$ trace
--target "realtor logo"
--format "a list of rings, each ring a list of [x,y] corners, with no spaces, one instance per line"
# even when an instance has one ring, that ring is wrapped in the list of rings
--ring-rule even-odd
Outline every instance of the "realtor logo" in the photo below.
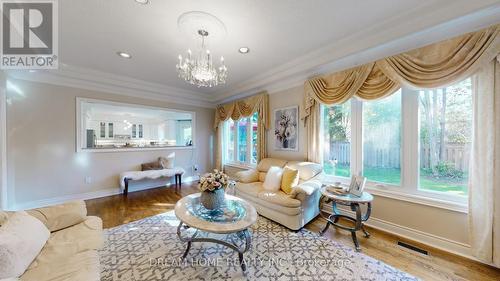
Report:
[[[0,0],[2,13],[1,63],[0,68],[5,69],[55,69],[58,67],[57,44],[58,27],[57,20],[57,0],[26,1]]]

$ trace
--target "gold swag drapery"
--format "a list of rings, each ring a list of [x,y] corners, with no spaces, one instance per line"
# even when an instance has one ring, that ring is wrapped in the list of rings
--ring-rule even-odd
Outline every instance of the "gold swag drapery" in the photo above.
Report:
[[[222,130],[221,123],[230,119],[235,120],[239,120],[240,118],[252,116],[255,112],[258,112],[257,144],[257,151],[258,161],[266,157],[267,150],[266,149],[266,131],[269,127],[269,98],[267,92],[262,92],[262,93],[243,99],[236,101],[216,106],[215,114],[214,127],[216,131],[217,140],[216,159],[216,167],[221,170],[222,166]]]
[[[305,92],[303,104],[303,118],[306,122],[311,113],[315,113],[313,109],[316,102],[323,104],[341,104],[353,97],[357,97],[363,100],[372,100],[382,98],[390,95],[396,91],[402,86],[414,88],[433,88],[445,86],[464,79],[471,75],[483,65],[494,59],[500,50],[500,24],[495,26],[430,45],[353,68],[331,74],[315,77],[305,82]]]

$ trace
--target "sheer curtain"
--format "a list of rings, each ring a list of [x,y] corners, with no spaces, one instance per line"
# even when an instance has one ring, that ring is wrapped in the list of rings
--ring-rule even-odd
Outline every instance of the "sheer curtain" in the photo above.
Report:
[[[481,260],[500,267],[500,61],[500,55],[495,59],[480,69],[473,79],[474,98],[473,125],[473,141],[470,170],[469,183],[469,223],[471,248],[474,255]]]

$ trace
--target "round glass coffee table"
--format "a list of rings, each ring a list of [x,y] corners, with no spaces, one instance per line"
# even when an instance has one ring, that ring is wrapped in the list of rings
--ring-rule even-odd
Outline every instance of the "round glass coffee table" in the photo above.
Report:
[[[180,221],[177,231],[177,235],[182,242],[187,242],[187,246],[182,258],[186,258],[193,242],[208,242],[221,244],[232,249],[238,253],[240,265],[243,271],[247,269],[242,255],[251,248],[251,236],[248,228],[256,222],[257,218],[257,213],[254,207],[249,203],[244,200],[234,196],[226,194],[224,204],[220,209],[210,210],[203,207],[200,202],[200,197],[201,193],[195,193],[187,196],[178,201],[175,206],[175,214]],[[229,241],[208,237],[200,237],[200,232],[231,235]],[[188,228],[194,229],[194,233],[188,234]]]

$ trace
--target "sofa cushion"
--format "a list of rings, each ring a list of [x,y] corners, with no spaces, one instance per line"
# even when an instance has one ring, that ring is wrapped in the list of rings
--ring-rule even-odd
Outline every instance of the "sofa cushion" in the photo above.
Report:
[[[238,196],[246,200],[252,204],[256,207],[258,213],[261,214],[262,208],[269,210],[274,213],[279,213],[284,214],[288,216],[295,216],[300,214],[302,210],[301,211],[301,207],[287,207],[280,205],[261,199],[261,198],[242,193],[238,193]]]
[[[55,231],[77,224],[82,222],[86,219],[87,211],[86,206],[84,201],[74,201],[58,205],[29,210],[27,212],[44,223],[50,231]]]
[[[41,264],[51,263],[59,259],[72,256],[78,253],[90,250],[95,250],[100,249],[103,245],[102,221],[99,217],[89,216],[83,222],[68,228],[52,233],[45,246],[30,267],[31,268],[39,266]]]
[[[21,276],[39,253],[42,248],[51,234],[45,225],[37,219],[29,215],[23,211],[13,213],[8,219],[0,228],[0,279],[17,277]]]
[[[301,206],[301,201],[297,199],[293,198],[281,191],[275,192],[270,192],[262,191],[258,193],[258,198],[267,202],[277,205],[287,207],[292,207],[292,208]]]
[[[281,191],[275,192],[269,192],[265,191],[263,187],[261,182],[255,182],[253,183],[237,183],[236,186],[237,193],[240,194],[245,195],[245,198],[258,199],[266,202],[271,204],[269,205],[281,206],[285,207],[296,208],[301,206],[301,201],[297,199],[292,198],[288,195]]]
[[[246,170],[237,172],[236,175],[236,179],[240,182],[246,183],[257,182],[259,179],[259,174],[256,170],[250,169],[251,170]]]
[[[288,163],[287,166],[291,168],[296,169],[299,171],[299,175],[300,179],[306,181],[314,177],[320,173],[321,173],[323,169],[321,164],[310,162],[304,162],[294,161]]]
[[[40,266],[28,269],[21,277],[20,281],[51,281],[55,280],[66,281],[100,281],[100,273],[99,256],[96,250],[91,250],[65,257],[56,259],[48,263],[44,263]]]
[[[266,191],[275,192],[279,191],[281,186],[281,181],[283,172],[283,168],[273,166],[268,170],[263,186]]]
[[[260,172],[266,172],[268,171],[270,167],[274,166],[282,168],[286,165],[287,161],[285,160],[278,159],[272,158],[265,158],[261,160],[257,166],[257,170]]]
[[[299,177],[298,170],[286,166],[283,170],[283,172],[281,184],[281,189],[284,193],[289,194],[293,193],[292,192],[293,187],[297,186],[297,185],[299,181]]]
[[[262,182],[243,183],[239,182],[238,182],[235,187],[238,192],[246,194],[252,196],[257,197],[258,193],[263,190]]]

